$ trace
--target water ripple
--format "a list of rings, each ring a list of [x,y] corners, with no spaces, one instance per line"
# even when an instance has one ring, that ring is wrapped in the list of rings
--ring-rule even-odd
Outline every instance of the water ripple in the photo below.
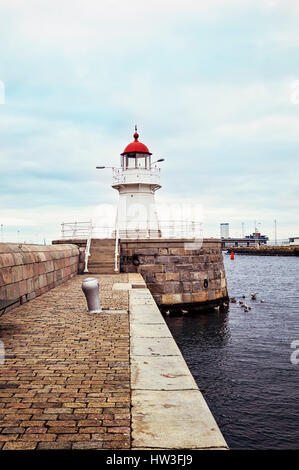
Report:
[[[299,402],[298,398],[299,366],[291,363],[290,358],[292,351],[290,344],[295,339],[299,340],[299,258],[277,257],[237,256],[232,261],[224,254],[225,266],[230,296],[236,297],[237,304],[230,303],[228,313],[204,313],[175,318],[167,318],[167,323],[179,346],[190,369],[230,447],[252,449],[299,449]],[[253,308],[245,314],[239,303],[239,299]],[[256,301],[251,299],[251,294],[258,292]]]

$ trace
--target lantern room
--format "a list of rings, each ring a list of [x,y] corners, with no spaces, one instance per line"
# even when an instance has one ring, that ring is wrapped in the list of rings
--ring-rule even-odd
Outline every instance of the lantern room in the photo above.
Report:
[[[151,169],[151,155],[152,155],[146,145],[138,141],[139,135],[137,132],[137,128],[135,125],[134,141],[128,144],[121,155],[121,166],[123,170],[138,169]]]

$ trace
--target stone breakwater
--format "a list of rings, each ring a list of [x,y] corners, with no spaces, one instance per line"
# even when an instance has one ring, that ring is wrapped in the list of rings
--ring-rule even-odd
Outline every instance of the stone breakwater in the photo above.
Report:
[[[103,310],[102,314],[89,314],[81,287],[83,276],[78,276],[4,315],[0,323],[0,336],[6,349],[5,363],[0,366],[0,449],[6,450],[95,449],[136,449],[227,449],[227,445],[174,340],[158,308],[140,274],[95,275],[99,282],[100,297]]]
[[[252,255],[265,256],[299,256],[299,246],[260,246],[258,247],[231,247],[227,249],[227,253],[231,253],[232,251],[236,254]]]
[[[74,245],[51,245],[47,246],[43,245],[31,245],[8,243],[0,243],[0,300],[16,300],[21,304],[36,297],[61,284],[72,277],[77,274],[78,269],[79,251],[78,247]]]
[[[161,310],[188,308],[204,308],[208,305],[218,305],[228,298],[227,285],[220,239],[204,239],[202,243],[195,243],[191,240],[185,239],[121,239],[120,244],[120,272],[131,273],[141,273],[150,291]],[[86,240],[68,239],[70,240],[55,240],[52,244],[72,243],[78,246],[80,251],[79,268],[78,272],[83,274]]]
[[[85,299],[81,289],[83,277],[77,276],[27,303],[11,310],[1,317],[0,328],[0,337],[5,347],[5,362],[0,367],[0,449],[6,450],[97,449],[130,449],[130,371],[129,348],[128,291],[113,290],[113,283],[127,281],[127,275],[114,275],[112,276],[96,276],[99,282],[103,313],[98,315],[91,314],[87,311]]]
[[[226,279],[220,240],[205,239],[201,245],[197,246],[188,240],[164,239],[155,240],[121,240],[120,265],[121,271],[129,273],[135,272],[142,274],[148,288],[161,309],[186,307],[205,306],[209,304],[217,304],[228,297]]]

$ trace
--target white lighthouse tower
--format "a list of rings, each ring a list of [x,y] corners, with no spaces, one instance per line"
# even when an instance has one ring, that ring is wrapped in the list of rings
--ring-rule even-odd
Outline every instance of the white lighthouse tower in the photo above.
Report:
[[[160,168],[154,164],[164,160],[160,159],[152,163],[151,158],[152,155],[146,145],[138,141],[139,135],[135,125],[134,141],[128,144],[121,155],[121,168],[113,168],[113,188],[119,190],[119,199],[117,215],[116,226],[119,238],[160,238],[161,234],[155,202],[155,191],[161,187],[160,182]]]

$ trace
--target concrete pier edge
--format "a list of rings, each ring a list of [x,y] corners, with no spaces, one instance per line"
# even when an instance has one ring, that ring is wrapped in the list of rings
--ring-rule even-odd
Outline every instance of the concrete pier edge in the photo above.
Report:
[[[156,304],[141,275],[136,273],[129,275],[129,308],[130,342],[131,394],[132,450],[151,449],[192,449],[205,450],[212,449],[227,450],[228,446],[214,418],[164,320],[162,315]]]

